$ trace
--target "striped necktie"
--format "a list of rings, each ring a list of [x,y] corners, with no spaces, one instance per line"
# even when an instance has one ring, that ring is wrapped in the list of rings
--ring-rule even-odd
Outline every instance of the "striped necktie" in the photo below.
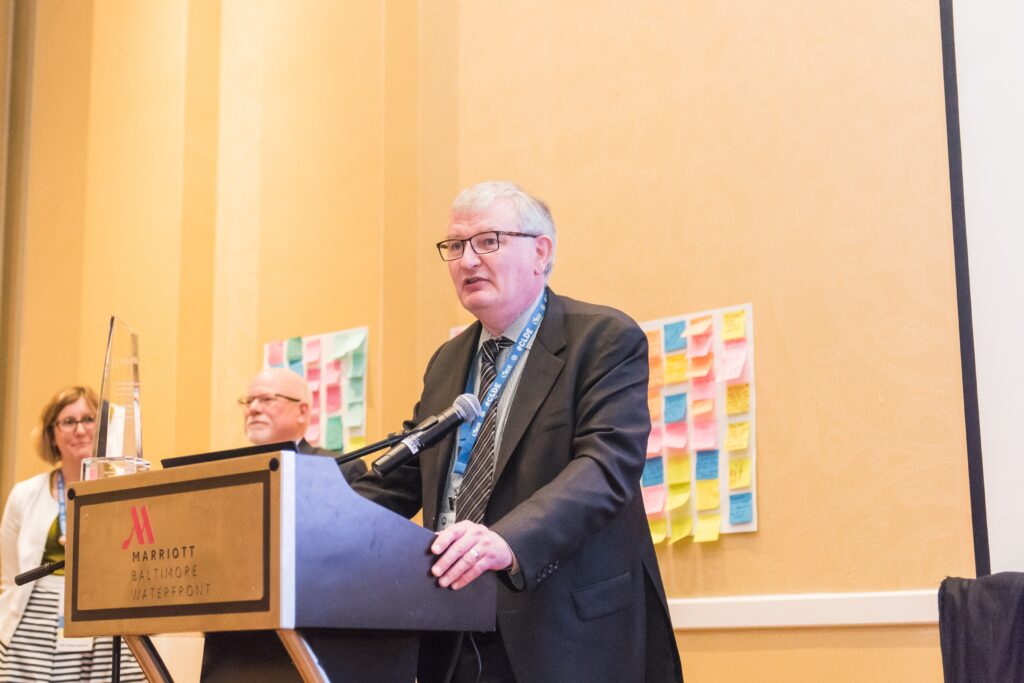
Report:
[[[493,484],[495,465],[495,451],[497,412],[497,400],[488,410],[471,453],[470,458],[457,500],[457,521],[468,520],[478,523],[482,522]],[[511,346],[513,342],[503,336],[484,341],[481,351],[480,381],[478,395],[482,401],[496,378],[495,360],[502,349]]]

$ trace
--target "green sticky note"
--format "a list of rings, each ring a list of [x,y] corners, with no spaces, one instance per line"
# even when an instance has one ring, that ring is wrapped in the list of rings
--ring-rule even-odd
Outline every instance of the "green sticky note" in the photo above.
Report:
[[[350,427],[358,427],[363,425],[365,409],[364,408],[364,402],[358,402],[346,403],[345,422]]]
[[[364,377],[350,377],[346,379],[345,394],[346,403],[350,403],[363,402],[365,397],[364,388]]]
[[[341,416],[332,416],[328,418],[326,425],[325,447],[330,450],[340,451],[344,448],[343,435],[343,426]]]
[[[293,363],[299,361],[303,358],[303,343],[301,337],[293,337],[288,340],[287,345],[287,358],[290,363]]]
[[[365,374],[366,360],[365,351],[357,350],[352,353],[349,359],[348,373],[347,374],[349,378],[356,377],[363,378]]]

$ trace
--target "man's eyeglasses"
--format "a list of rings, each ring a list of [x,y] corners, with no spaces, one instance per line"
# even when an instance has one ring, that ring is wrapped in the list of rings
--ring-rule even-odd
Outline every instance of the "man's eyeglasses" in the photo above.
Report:
[[[240,397],[237,402],[246,408],[250,407],[253,403],[260,403],[264,405],[269,405],[281,400],[297,403],[301,402],[301,399],[275,393],[276,394],[268,394]]]
[[[492,253],[498,250],[500,245],[500,236],[525,237],[535,238],[539,235],[510,231],[484,231],[465,239],[448,239],[437,243],[437,248],[441,257],[445,261],[452,261],[462,258],[465,252],[465,245],[468,241],[475,253],[480,254]]]
[[[79,419],[68,417],[53,423],[54,426],[64,433],[73,433],[80,423],[85,431],[94,428],[96,420],[95,416],[85,416]]]

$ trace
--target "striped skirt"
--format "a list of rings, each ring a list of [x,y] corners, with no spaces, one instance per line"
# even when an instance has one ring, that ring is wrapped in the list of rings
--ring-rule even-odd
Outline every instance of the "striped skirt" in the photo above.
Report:
[[[106,682],[112,680],[112,638],[94,638],[91,650],[57,651],[58,606],[63,585],[63,577],[44,577],[35,584],[23,615],[8,645],[0,644],[0,683],[15,682]],[[145,677],[126,645],[122,645],[120,681],[127,682],[146,681]]]

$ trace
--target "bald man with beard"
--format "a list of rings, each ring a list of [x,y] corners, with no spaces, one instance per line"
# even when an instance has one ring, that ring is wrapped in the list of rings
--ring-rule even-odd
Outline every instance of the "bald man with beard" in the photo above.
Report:
[[[258,373],[250,383],[247,395],[240,400],[245,409],[245,433],[251,444],[258,445],[288,441],[296,443],[296,453],[313,454],[335,457],[336,452],[315,447],[304,438],[309,423],[312,397],[305,379],[287,368],[269,368]],[[355,460],[342,465],[341,470],[347,481],[352,482],[368,470],[363,460]]]

